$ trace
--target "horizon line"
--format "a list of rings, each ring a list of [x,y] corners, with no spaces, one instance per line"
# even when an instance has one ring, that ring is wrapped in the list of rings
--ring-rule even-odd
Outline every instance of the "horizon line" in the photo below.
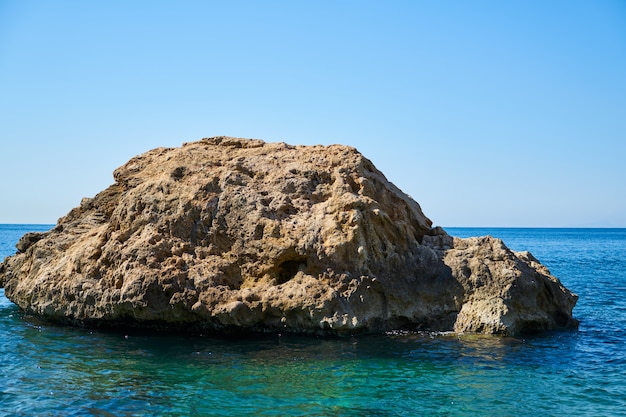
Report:
[[[439,226],[445,229],[450,228],[457,229],[461,228],[470,229],[626,229],[626,226]],[[59,223],[33,223],[29,222],[25,223],[21,222],[7,222],[9,223],[0,222],[0,226],[55,226]],[[432,227],[437,227],[440,225],[436,225]]]

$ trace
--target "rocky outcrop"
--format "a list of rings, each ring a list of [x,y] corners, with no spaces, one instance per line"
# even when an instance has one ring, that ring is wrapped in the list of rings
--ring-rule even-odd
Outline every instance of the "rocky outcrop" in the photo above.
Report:
[[[467,239],[451,238],[441,227],[434,228],[417,203],[392,184],[362,154],[347,146],[296,146],[252,140],[218,137],[185,144],[179,148],[159,148],[134,158],[114,172],[115,183],[92,199],[85,199],[49,232],[25,235],[17,245],[18,252],[0,264],[0,280],[6,295],[24,310],[50,320],[89,326],[130,326],[198,331],[285,331],[313,333],[371,332],[402,328],[505,334],[577,326],[571,314],[577,298],[528,253],[513,253],[499,240],[488,237]]]

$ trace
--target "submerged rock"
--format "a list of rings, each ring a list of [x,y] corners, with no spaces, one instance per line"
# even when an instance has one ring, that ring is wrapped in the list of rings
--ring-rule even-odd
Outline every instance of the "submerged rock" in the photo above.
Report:
[[[577,299],[530,254],[512,252],[500,240],[489,237],[464,239],[453,238],[424,215],[418,203],[395,187],[361,153],[347,146],[297,146],[253,140],[219,137],[188,143],[179,148],[158,148],[136,157],[114,172],[115,183],[91,199],[84,199],[49,232],[25,235],[17,245],[19,252],[0,263],[0,284],[4,286],[6,296],[26,311],[50,320],[89,326],[132,327],[198,331],[284,331],[310,333],[375,332],[401,328],[505,334],[578,326],[571,313]]]

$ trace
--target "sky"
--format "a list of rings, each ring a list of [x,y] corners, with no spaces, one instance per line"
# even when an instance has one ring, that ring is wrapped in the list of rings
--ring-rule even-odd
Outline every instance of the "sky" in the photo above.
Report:
[[[206,137],[223,135],[308,145],[340,143],[357,148],[398,187],[413,197],[436,226],[463,227],[626,227],[626,2],[622,0],[480,1],[270,1],[64,1],[0,0],[0,223],[55,223],[85,197],[92,197],[113,183],[112,171],[132,157],[156,147],[174,147]]]

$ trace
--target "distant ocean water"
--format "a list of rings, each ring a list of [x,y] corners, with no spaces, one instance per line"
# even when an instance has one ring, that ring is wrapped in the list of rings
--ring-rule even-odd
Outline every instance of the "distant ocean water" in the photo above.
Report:
[[[0,416],[356,416],[626,416],[626,229],[577,229],[445,228],[450,234],[461,237],[488,235],[501,238],[512,250],[530,250],[562,283],[581,297],[573,313],[581,322],[579,330],[554,332],[523,338],[435,335],[405,333],[335,339],[277,335],[240,339],[212,337],[159,336],[134,333],[96,331],[45,324],[23,314],[0,293]],[[13,254],[17,240],[24,232],[50,229],[50,225],[0,225],[0,258]]]

